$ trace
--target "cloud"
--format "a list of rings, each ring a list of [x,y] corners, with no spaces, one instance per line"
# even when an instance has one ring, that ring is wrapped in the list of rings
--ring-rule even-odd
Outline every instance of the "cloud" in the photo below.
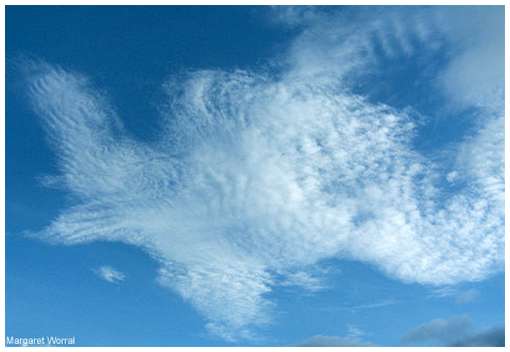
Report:
[[[306,289],[312,292],[316,292],[325,289],[324,283],[321,277],[317,277],[303,271],[297,271],[299,272],[290,273],[286,274],[286,277],[278,284],[281,286],[295,286]]]
[[[419,343],[426,342],[434,344],[448,344],[467,336],[471,333],[473,328],[471,319],[466,315],[461,316],[457,316],[447,319],[435,319],[421,325],[411,330],[402,337],[402,341],[406,343]]]
[[[358,35],[349,27],[313,45],[309,31],[298,37],[288,55],[290,64],[283,75],[276,77],[258,72],[203,70],[169,78],[163,87],[169,98],[163,110],[159,142],[148,144],[131,139],[104,94],[85,76],[53,65],[28,63],[27,75],[29,98],[40,118],[59,161],[58,185],[73,196],[74,205],[64,210],[49,226],[33,236],[52,242],[70,245],[98,240],[118,241],[142,247],[160,263],[159,282],[182,296],[206,318],[209,331],[228,340],[255,337],[256,327],[270,323],[274,304],[266,297],[276,287],[293,282],[312,289],[320,287],[319,279],[307,274],[319,261],[329,258],[349,258],[374,265],[386,274],[406,282],[439,285],[481,280],[503,267],[504,195],[502,113],[480,111],[480,129],[457,146],[458,161],[454,171],[415,150],[412,143],[418,127],[412,116],[385,105],[373,103],[350,92],[350,85],[339,73],[352,63],[369,62],[358,54]],[[452,171],[460,173],[461,186],[454,191],[440,183]],[[387,27],[387,23],[364,22],[370,30]],[[357,49],[343,56],[344,47],[354,43]],[[406,32],[401,28],[397,38]]]
[[[460,52],[452,58],[447,66],[438,76],[438,84],[452,102],[452,106],[464,108],[475,105],[487,108],[501,110],[502,108],[504,84],[504,45],[500,44],[504,42],[504,11],[502,6],[497,6],[475,7],[463,7],[445,13],[444,17],[448,24],[445,33],[456,43],[450,50]]]
[[[405,344],[414,344],[434,346],[476,346],[480,347],[485,346],[504,346],[504,329],[497,327],[480,331],[476,331],[471,320],[466,314],[462,316],[455,316],[448,319],[435,319],[421,325],[411,330],[401,338]]]
[[[93,271],[101,278],[111,283],[118,283],[124,281],[126,277],[125,274],[117,270],[110,266],[102,266],[98,268]]]
[[[458,304],[463,304],[470,303],[476,300],[480,295],[480,293],[475,289],[469,289],[460,293],[456,296],[455,301]]]
[[[460,304],[465,304],[470,303],[478,299],[481,293],[477,290],[472,288],[463,290],[454,287],[448,286],[444,286],[446,287],[441,287],[433,289],[433,294],[429,297],[440,298],[447,298],[451,297],[454,298],[455,303]]]
[[[287,24],[302,29],[301,35],[293,42],[287,61],[292,66],[291,75],[312,76],[316,79],[335,80],[341,78],[355,85],[356,81],[372,73],[385,70],[392,59],[405,64],[421,64],[420,70],[426,72],[431,69],[422,62],[428,57],[432,63],[442,56],[447,57],[447,63],[438,67],[434,79],[435,85],[430,89],[439,89],[452,109],[461,110],[475,106],[497,111],[503,110],[504,78],[504,6],[492,6],[390,7],[288,7],[282,6],[273,10],[274,17]],[[431,78],[418,74],[416,78],[420,83]]]
[[[478,347],[482,346],[489,347],[505,347],[505,332],[504,328],[496,327],[477,333],[455,342],[452,346],[461,347]]]
[[[398,302],[398,301],[390,299],[386,299],[386,300],[379,301],[371,303],[356,305],[346,307],[344,308],[348,310],[355,311],[369,309],[380,308],[385,307],[399,303]]]
[[[299,346],[304,347],[364,347],[375,346],[372,343],[364,340],[363,337],[365,334],[363,331],[353,326],[349,326],[347,334],[344,336],[336,336],[316,335],[309,338]]]
[[[276,23],[280,25],[282,24],[291,27],[301,27],[317,21],[321,19],[324,15],[319,13],[318,7],[314,6],[270,6],[270,14],[269,19]]]
[[[401,59],[417,59],[421,55],[436,52],[445,45],[446,36],[445,29],[449,21],[439,19],[439,14],[446,12],[447,7],[439,11],[432,7],[403,7],[398,9],[394,7],[348,7],[318,7],[294,8],[278,7],[275,17],[295,27],[301,28],[301,34],[291,45],[287,61],[292,68],[289,73],[293,75],[305,76],[328,81],[342,79],[349,81],[386,68],[388,60]],[[447,10],[456,15],[455,11]]]

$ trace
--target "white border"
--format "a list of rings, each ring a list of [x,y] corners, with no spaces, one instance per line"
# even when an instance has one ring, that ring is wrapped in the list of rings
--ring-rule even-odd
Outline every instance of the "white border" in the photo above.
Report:
[[[0,99],[0,107],[2,111],[2,119],[0,125],[0,195],[3,200],[0,206],[0,226],[2,226],[4,237],[0,244],[0,256],[4,261],[4,269],[0,271],[0,340],[0,346],[8,351],[28,351],[27,347],[5,347],[5,214],[5,81],[5,5],[505,5],[505,119],[506,121],[506,104],[509,100],[509,76],[507,54],[509,33],[509,25],[507,20],[509,11],[505,1],[462,1],[458,0],[440,1],[367,1],[344,1],[332,0],[326,1],[280,0],[276,1],[250,0],[224,1],[190,0],[186,1],[150,0],[146,1],[134,0],[90,0],[86,1],[58,0],[39,1],[29,0],[2,0],[2,10],[0,16],[1,34],[0,38],[1,56],[0,74],[2,78],[2,93]],[[457,351],[474,351],[474,348],[464,347],[325,347],[185,347],[36,347],[37,351],[104,351],[145,351],[149,349],[153,351],[200,351],[204,350],[213,351],[223,351],[227,349],[231,351],[258,351],[262,350],[295,351],[334,351],[341,350],[370,351],[397,349],[401,351],[431,351],[438,348],[442,349],[453,349]],[[506,338],[505,345],[509,347],[510,341],[507,328],[510,324],[510,308],[507,300],[510,287],[507,275],[510,270],[510,260],[505,260],[505,334]],[[510,128],[505,121],[505,190],[509,186],[507,182],[510,172],[507,166],[509,162],[510,143],[506,138]],[[504,351],[506,347],[476,347],[476,351]],[[508,195],[505,191],[505,216],[509,209]],[[505,243],[508,243],[508,229],[505,222]],[[505,258],[509,258],[510,252],[507,245],[505,245]]]

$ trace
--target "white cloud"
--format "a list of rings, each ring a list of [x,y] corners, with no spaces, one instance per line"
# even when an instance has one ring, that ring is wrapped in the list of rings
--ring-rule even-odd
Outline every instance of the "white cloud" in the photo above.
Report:
[[[498,127],[502,117],[482,118],[480,132],[467,139],[459,150],[459,164],[466,186],[453,195],[436,181],[446,177],[435,162],[413,150],[414,121],[404,113],[350,94],[346,81],[333,81],[340,65],[330,60],[345,60],[342,49],[334,50],[334,36],[314,47],[305,48],[310,42],[305,36],[297,40],[289,57],[297,63],[281,80],[251,72],[199,71],[164,85],[169,97],[169,109],[164,117],[160,143],[148,145],[128,138],[119,119],[91,83],[81,75],[47,65],[37,65],[29,76],[31,101],[40,115],[59,158],[62,186],[76,197],[76,206],[64,210],[39,236],[58,243],[73,244],[102,239],[124,242],[143,247],[160,262],[159,283],[176,291],[206,317],[208,330],[229,340],[254,337],[253,326],[270,323],[273,305],[266,297],[273,287],[297,281],[310,288],[320,286],[315,278],[302,274],[321,260],[334,257],[353,259],[373,264],[387,274],[407,282],[437,285],[480,280],[503,266],[503,205],[493,199],[502,199],[503,136]],[[319,63],[328,76],[311,74]],[[324,47],[335,55],[319,58]],[[276,274],[287,276],[281,282]]]
[[[360,7],[355,10],[334,11],[325,12],[311,9],[290,11],[282,8],[277,18],[291,18],[293,23],[301,21],[302,33],[292,44],[287,60],[292,69],[289,74],[305,77],[313,76],[315,80],[334,81],[341,79],[350,80],[378,70],[384,70],[388,59],[406,59],[415,60],[426,53],[438,51],[448,39],[445,32],[449,22],[438,15],[446,11],[432,8],[397,8],[392,7],[380,8]]]
[[[454,183],[459,176],[458,172],[456,171],[451,171],[453,172],[449,172],[446,176],[446,180],[450,183]]]
[[[316,292],[324,289],[325,287],[324,283],[321,277],[315,276],[303,271],[294,272],[286,274],[286,278],[278,283],[282,286],[295,286],[306,289],[312,292]]]
[[[111,283],[118,283],[124,281],[126,277],[123,273],[117,270],[110,266],[102,266],[98,268],[93,271],[102,279]]]

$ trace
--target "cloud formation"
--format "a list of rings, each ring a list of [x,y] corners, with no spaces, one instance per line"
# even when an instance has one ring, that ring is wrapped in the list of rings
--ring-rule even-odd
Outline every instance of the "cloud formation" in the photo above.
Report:
[[[341,28],[334,38],[315,43],[320,47],[311,47],[307,32],[297,38],[287,58],[292,64],[278,77],[256,72],[203,70],[171,78],[163,85],[169,99],[164,109],[159,142],[148,145],[129,138],[112,106],[87,77],[57,66],[32,63],[27,71],[30,100],[39,115],[57,155],[61,173],[55,179],[76,201],[37,236],[45,240],[69,245],[99,240],[119,241],[142,247],[160,262],[159,282],[180,294],[206,318],[209,331],[228,340],[254,337],[254,326],[270,323],[273,304],[265,297],[276,286],[293,282],[316,291],[322,285],[306,271],[320,260],[333,257],[354,259],[374,265],[386,274],[407,282],[437,285],[480,280],[503,266],[504,195],[502,111],[480,108],[480,128],[456,147],[459,157],[454,169],[448,169],[412,148],[418,125],[410,114],[351,93],[345,69],[352,62],[365,64],[365,58],[345,49],[357,39]],[[456,191],[442,185],[451,171],[460,173]],[[390,24],[366,22],[369,28],[386,28]],[[405,33],[392,30],[395,36]]]
[[[94,270],[94,271],[99,277],[108,282],[113,283],[118,283],[124,281],[126,277],[125,274],[117,270],[110,266],[102,266]]]

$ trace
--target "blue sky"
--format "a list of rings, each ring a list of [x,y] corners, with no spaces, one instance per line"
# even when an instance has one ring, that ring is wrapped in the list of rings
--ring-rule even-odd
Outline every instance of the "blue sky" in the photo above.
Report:
[[[6,12],[7,83],[6,99],[6,336],[75,336],[78,346],[351,345],[498,345],[504,338],[504,223],[503,132],[504,7],[72,7],[8,6]]]

